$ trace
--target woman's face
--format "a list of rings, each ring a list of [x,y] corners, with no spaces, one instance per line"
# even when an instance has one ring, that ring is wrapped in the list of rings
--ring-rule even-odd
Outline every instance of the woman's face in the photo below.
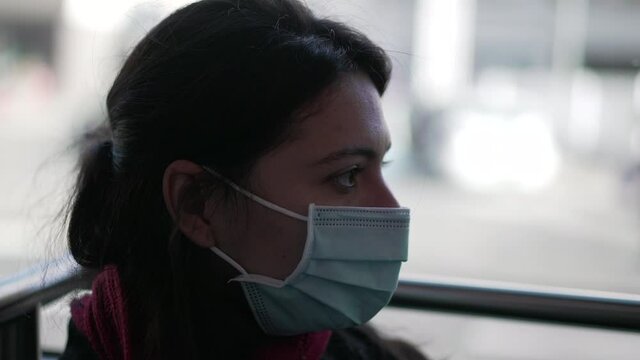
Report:
[[[261,158],[250,176],[249,191],[277,205],[306,216],[309,204],[369,207],[397,207],[398,203],[383,180],[381,169],[383,158],[390,145],[389,135],[380,106],[380,98],[373,84],[366,75],[358,73],[345,75],[325,92],[311,107],[311,114],[296,125],[291,139]],[[238,218],[233,221],[221,217],[211,222],[217,246],[241,265],[250,273],[265,275],[280,279],[286,278],[298,264],[305,244],[307,230],[305,221],[294,219],[247,199],[246,211],[239,211]]]

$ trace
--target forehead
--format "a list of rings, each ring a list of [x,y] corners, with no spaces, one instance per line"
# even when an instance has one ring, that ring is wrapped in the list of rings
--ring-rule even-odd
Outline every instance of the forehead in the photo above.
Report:
[[[296,127],[292,143],[304,148],[306,146],[310,152],[336,151],[346,147],[363,146],[379,149],[384,152],[389,142],[389,134],[382,113],[379,94],[371,81],[366,75],[359,73],[344,75],[328,88],[308,107],[309,111]]]

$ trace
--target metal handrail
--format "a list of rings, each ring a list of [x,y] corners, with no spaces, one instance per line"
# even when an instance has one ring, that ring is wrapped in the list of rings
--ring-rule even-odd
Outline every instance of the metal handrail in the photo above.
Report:
[[[475,280],[420,276],[412,279],[402,279],[391,301],[391,306],[476,315],[548,322],[570,325],[597,327],[619,330],[640,331],[640,295],[527,285]]]
[[[487,281],[475,281],[421,276],[417,278],[401,278],[398,288],[391,301],[390,306],[489,316],[511,318],[614,329],[640,331],[640,295],[535,286]],[[44,264],[0,281],[0,323],[60,297],[75,289],[89,287],[94,274],[80,269],[70,260],[66,258],[57,261]]]
[[[53,261],[40,264],[11,276],[0,279],[0,323],[21,315],[40,305],[44,305],[76,289],[89,288],[93,276],[91,272],[80,268],[67,256]]]
[[[69,257],[42,264],[7,278],[0,279],[0,360],[36,360],[41,358],[39,342],[39,310],[40,306],[59,298],[73,290],[86,287],[91,283],[91,274],[78,268]]]

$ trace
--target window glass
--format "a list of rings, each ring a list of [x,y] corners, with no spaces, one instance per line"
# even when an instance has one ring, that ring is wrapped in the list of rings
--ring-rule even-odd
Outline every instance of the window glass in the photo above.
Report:
[[[550,360],[561,359],[606,359],[629,360],[635,359],[640,348],[640,334],[636,333],[593,328],[586,328],[502,319],[393,308],[386,308],[371,321],[387,337],[403,339],[417,346],[426,354],[435,359],[470,360],[501,359],[523,360],[528,359]]]
[[[640,26],[640,3],[625,1],[551,1],[462,0],[456,1],[418,1],[414,10],[413,40],[411,51],[410,85],[412,90],[408,105],[388,107],[388,119],[404,129],[406,143],[395,142],[405,152],[395,154],[398,161],[389,170],[389,179],[401,200],[413,209],[411,256],[404,272],[636,293],[640,292],[638,260],[640,256],[640,45],[634,28]]]
[[[640,36],[640,2],[621,0],[401,0],[306,0],[321,15],[334,16],[360,29],[386,49],[394,65],[393,77],[382,103],[393,140],[385,175],[400,202],[413,210],[409,261],[403,268],[403,276],[470,278],[640,294]],[[67,147],[90,125],[104,118],[105,96],[117,70],[135,42],[166,14],[188,1],[180,0],[137,1],[113,0],[0,0],[0,276],[16,272],[35,262],[56,257],[65,251],[63,231],[56,216],[71,185],[75,153]],[[393,309],[386,309],[373,320],[384,332],[409,339],[436,358],[477,359],[636,358],[639,342],[635,334]],[[60,351],[66,338],[67,299],[44,308],[41,325],[43,349]]]
[[[401,203],[412,208],[411,258],[403,270],[405,275],[462,277],[634,293],[640,293],[640,46],[640,3],[621,0],[602,1],[516,0],[424,0],[402,1],[370,0],[345,1],[311,0],[307,3],[322,15],[332,15],[362,30],[387,50],[394,64],[394,77],[382,102],[394,142],[385,175]],[[132,45],[161,18],[184,1],[99,1],[79,0],[17,1],[0,0],[0,257],[0,276],[64,251],[64,238],[54,242],[56,215],[70,184],[74,153],[66,148],[90,123],[104,119],[104,99],[111,81]]]

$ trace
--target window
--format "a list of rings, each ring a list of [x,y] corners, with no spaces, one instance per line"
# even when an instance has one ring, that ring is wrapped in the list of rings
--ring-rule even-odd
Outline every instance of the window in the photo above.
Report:
[[[632,295],[640,295],[640,41],[640,3],[623,0],[418,0],[412,1],[356,0],[351,1],[307,0],[319,13],[332,15],[360,29],[385,48],[394,62],[394,77],[382,101],[394,142],[385,176],[400,202],[412,208],[410,259],[403,269],[405,279],[470,279],[514,284],[582,289]],[[0,253],[0,275],[5,275],[64,252],[64,243],[53,244],[54,227],[50,226],[68,188],[75,154],[65,148],[89,124],[102,118],[107,89],[132,44],[162,17],[185,1],[90,1],[86,0],[0,1]],[[526,324],[507,325],[499,320],[451,317],[453,326],[438,322],[438,314],[422,313],[437,329],[471,341],[486,359],[508,355],[488,350],[492,343],[483,332],[538,334],[542,342],[552,343],[557,337],[572,337],[576,343],[589,344],[597,338],[602,347],[637,354],[639,342],[629,334],[596,335],[589,330]],[[398,320],[411,324],[404,310],[386,310],[374,322],[393,332]],[[448,337],[442,354],[459,345]],[[591,348],[587,347],[565,356],[578,358]],[[43,326],[64,322],[46,318]],[[531,343],[519,343],[520,350],[530,350]],[[56,346],[55,336],[43,340]],[[60,313],[49,310],[48,318]],[[409,335],[417,329],[408,325]]]

